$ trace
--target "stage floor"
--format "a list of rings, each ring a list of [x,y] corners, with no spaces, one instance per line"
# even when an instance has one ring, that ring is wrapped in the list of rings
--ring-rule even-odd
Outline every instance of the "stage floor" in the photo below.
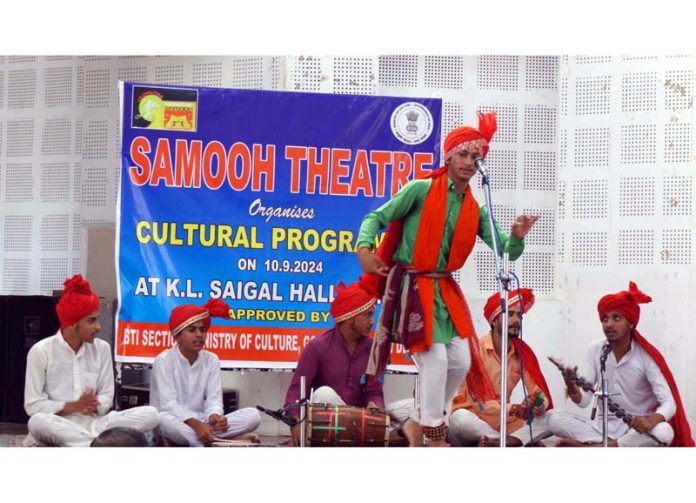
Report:
[[[22,447],[22,442],[27,433],[27,429],[26,424],[10,423],[4,423],[0,422],[0,447]],[[290,447],[290,436],[281,436],[259,435],[261,442],[260,447]],[[559,437],[551,437],[542,441],[546,447],[554,447]]]

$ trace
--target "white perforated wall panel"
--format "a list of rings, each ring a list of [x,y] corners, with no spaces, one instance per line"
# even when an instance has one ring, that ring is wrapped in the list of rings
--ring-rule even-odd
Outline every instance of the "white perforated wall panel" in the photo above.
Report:
[[[656,110],[657,102],[657,74],[654,72],[637,73],[625,74],[622,79],[622,95],[621,108],[622,112],[652,111]]]
[[[44,78],[44,103],[46,107],[69,105],[73,103],[74,85],[74,80],[75,72],[73,66],[63,66],[59,67],[45,68],[43,72]]]
[[[285,59],[280,57],[185,57],[103,56],[11,56],[0,58],[0,207],[3,216],[0,231],[3,272],[0,276],[0,294],[46,294],[61,287],[66,275],[79,272],[86,261],[83,236],[86,225],[113,225],[119,175],[118,80],[263,89],[281,89],[285,82]],[[359,79],[351,79],[349,66],[344,65],[346,87],[355,87],[353,80],[363,86],[376,80],[376,72],[364,72]]]
[[[36,95],[37,75],[37,71],[34,67],[30,69],[17,69],[8,71],[7,97],[7,107],[13,109],[30,109],[34,107]]]
[[[4,216],[2,223],[2,263],[4,268],[0,278],[0,293],[5,294],[46,294],[61,287],[65,277],[58,279],[46,262],[49,258],[72,266],[60,267],[60,273],[79,271],[79,258],[82,250],[72,250],[70,246],[70,215],[80,212],[79,205],[72,200],[74,193],[73,164],[77,159],[75,152],[75,120],[84,110],[77,106],[78,59],[71,56],[42,57],[38,56],[13,56],[6,58],[0,66],[0,73],[6,77],[0,80],[0,95],[6,97],[0,110],[0,195],[0,210]],[[77,259],[78,269],[73,267]]]
[[[390,56],[381,56],[379,59],[379,83],[381,86],[414,88],[418,86],[418,57],[406,55],[392,55]]]
[[[41,168],[40,199],[42,203],[67,202],[70,201],[70,189],[71,185],[70,166],[70,162],[63,162],[61,163],[42,163]]]
[[[457,56],[425,56],[425,72],[424,85],[426,88],[445,89],[462,89],[464,82],[463,57]]]
[[[292,90],[314,92],[328,92],[338,94],[348,94],[373,95],[377,94],[379,70],[379,61],[376,56],[366,57],[351,57],[347,56],[335,57],[305,56],[287,57],[286,62],[286,80],[285,89]]]

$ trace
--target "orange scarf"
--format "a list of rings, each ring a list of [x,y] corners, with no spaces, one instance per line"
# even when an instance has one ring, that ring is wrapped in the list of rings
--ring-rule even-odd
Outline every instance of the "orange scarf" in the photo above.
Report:
[[[436,271],[446,220],[449,177],[444,173],[433,179],[431,187],[425,200],[419,228],[416,238],[412,266],[419,271]],[[468,306],[460,289],[453,277],[433,278],[419,274],[416,278],[420,299],[423,306],[426,338],[425,342],[409,349],[413,352],[421,352],[429,349],[433,342],[435,284],[437,280],[445,304],[458,334],[464,339],[475,334]],[[460,269],[469,255],[476,241],[479,219],[479,208],[468,186],[459,214],[450,248],[449,258],[445,271],[450,272]]]
[[[412,353],[427,351],[433,343],[435,280],[438,283],[442,297],[455,329],[461,338],[468,338],[472,364],[466,378],[468,388],[478,401],[494,400],[496,395],[484,368],[469,308],[459,286],[453,277],[434,278],[418,274],[417,283],[424,316],[425,341],[408,348]],[[449,180],[446,167],[442,167],[428,175],[433,181],[425,201],[416,239],[412,266],[418,270],[429,272],[435,271],[438,259],[447,217],[447,200]],[[445,271],[450,272],[462,267],[474,246],[478,232],[479,218],[479,209],[470,187],[467,187],[458,218],[450,248],[448,263]],[[396,221],[391,223],[383,241],[376,253],[390,268],[393,264],[393,255],[401,239],[403,228],[403,221]],[[370,284],[382,295],[384,291],[384,279],[373,275],[364,275],[360,280]]]

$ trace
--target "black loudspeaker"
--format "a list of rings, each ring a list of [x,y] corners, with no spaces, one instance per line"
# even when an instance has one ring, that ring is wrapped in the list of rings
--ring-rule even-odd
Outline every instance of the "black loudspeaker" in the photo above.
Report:
[[[47,296],[0,296],[0,422],[27,423],[28,417],[24,410],[24,392],[26,365],[26,359],[29,349],[37,342],[56,333],[60,325],[55,309],[58,298]]]
[[[228,414],[234,411],[238,410],[238,393],[236,390],[223,388],[223,413]]]
[[[149,405],[149,399],[150,391],[148,383],[143,383],[139,384],[131,384],[118,386],[117,394],[117,402],[120,410],[125,410],[133,407]]]

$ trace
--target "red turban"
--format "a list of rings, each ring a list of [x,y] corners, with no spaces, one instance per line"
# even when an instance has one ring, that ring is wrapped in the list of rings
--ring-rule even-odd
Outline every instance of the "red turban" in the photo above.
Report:
[[[653,299],[640,291],[635,283],[631,281],[629,284],[629,290],[607,295],[601,298],[598,303],[598,308],[599,318],[602,319],[607,312],[614,311],[621,313],[629,322],[635,326],[638,322],[640,317],[640,309],[639,304],[648,303]]]
[[[64,282],[64,292],[56,307],[58,317],[61,323],[61,328],[69,327],[73,325],[90,314],[99,310],[99,299],[92,291],[89,283],[81,275],[77,274]]]
[[[523,313],[527,312],[534,306],[535,298],[532,289],[523,289],[512,291],[508,293],[508,307],[511,307],[520,303],[520,297],[522,300],[522,309]],[[488,299],[484,307],[484,316],[490,325],[492,324],[496,317],[501,314],[500,292],[496,292]]]
[[[172,336],[176,336],[183,330],[190,325],[199,321],[203,321],[206,330],[210,327],[211,321],[211,316],[229,319],[230,315],[229,313],[230,309],[229,305],[220,299],[211,299],[203,306],[188,304],[177,307],[172,310],[169,320],[169,325]]]
[[[467,126],[460,127],[455,129],[448,134],[445,140],[443,149],[445,163],[456,153],[463,150],[479,152],[484,159],[489,151],[489,144],[497,129],[496,112],[484,113],[478,112],[479,124],[478,129]]]
[[[347,287],[341,281],[336,290],[337,294],[330,307],[330,311],[335,323],[339,323],[352,318],[368,310],[376,304],[376,296],[363,286],[357,283],[354,283]]]

